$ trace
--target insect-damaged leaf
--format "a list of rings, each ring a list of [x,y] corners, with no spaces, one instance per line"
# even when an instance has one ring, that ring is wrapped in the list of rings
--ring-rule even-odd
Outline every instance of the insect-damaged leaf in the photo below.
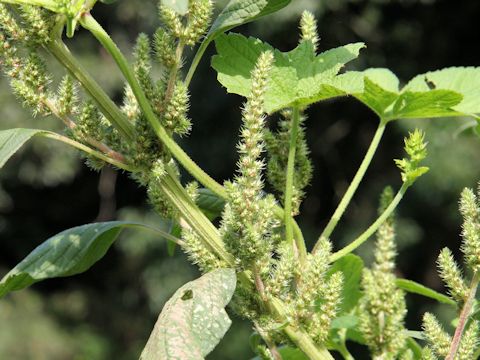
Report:
[[[39,281],[51,278],[70,276],[84,272],[102,258],[124,228],[139,225],[126,222],[106,222],[89,224],[66,230],[54,236],[43,243],[34,250],[7,274],[3,278],[0,282],[0,298],[12,291],[23,289]]]
[[[219,269],[206,274],[200,278],[188,283],[179,289],[166,304],[160,315],[140,358],[142,360],[171,360],[175,359],[190,360],[197,360],[202,359],[215,348],[230,326],[231,322],[224,308],[230,301],[236,286],[236,276],[233,269]]]

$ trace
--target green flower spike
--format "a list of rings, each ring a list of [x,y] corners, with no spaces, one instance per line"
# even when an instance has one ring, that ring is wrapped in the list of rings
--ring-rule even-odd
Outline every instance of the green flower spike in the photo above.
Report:
[[[407,184],[411,185],[421,176],[429,171],[428,167],[419,166],[422,160],[424,160],[427,155],[426,144],[424,141],[425,135],[423,131],[417,129],[412,133],[410,133],[408,138],[405,139],[405,150],[409,158],[405,158],[401,160],[395,160],[396,165],[401,171],[402,181]]]

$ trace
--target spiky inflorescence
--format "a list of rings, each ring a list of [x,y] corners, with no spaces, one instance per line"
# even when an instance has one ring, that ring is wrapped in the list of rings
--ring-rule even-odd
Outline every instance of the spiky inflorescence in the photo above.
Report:
[[[311,318],[303,321],[303,322],[310,333],[317,343],[323,343],[327,340],[332,321],[336,318],[341,299],[341,294],[343,283],[343,274],[340,272],[336,272],[320,287],[320,291],[317,300],[321,305],[315,309],[316,311],[311,314]]]
[[[418,178],[429,171],[429,167],[421,167],[420,164],[427,156],[427,145],[425,142],[425,135],[423,131],[416,129],[413,133],[409,133],[409,137],[405,139],[405,150],[409,158],[405,158],[400,160],[395,160],[396,165],[401,171],[402,181],[410,186]]]
[[[422,356],[421,359],[424,360],[435,360],[439,359],[435,356],[434,352],[431,347],[428,346],[424,348],[422,352]]]
[[[192,46],[196,44],[201,38],[205,33],[210,23],[212,15],[213,9],[213,2],[210,0],[190,0],[189,3],[188,18],[188,22],[184,34],[184,40],[187,45]]]
[[[455,359],[460,360],[469,360],[475,358],[474,354],[475,354],[478,348],[479,342],[478,337],[479,339],[479,324],[476,320],[471,322],[471,323],[464,333]]]
[[[154,39],[154,46],[156,57],[160,64],[161,64],[167,68],[171,68],[176,65],[175,46],[175,39],[173,35],[166,29],[161,27],[155,32]]]
[[[405,346],[406,338],[404,324],[404,320],[406,313],[406,306],[403,292],[396,287],[394,271],[395,266],[394,259],[396,255],[394,220],[393,215],[377,230],[377,240],[375,254],[375,261],[372,270],[365,269],[362,278],[362,285],[364,296],[360,303],[360,328],[373,356],[385,359],[396,359]],[[393,199],[393,190],[388,186],[382,194],[378,214],[383,213]]]
[[[429,313],[425,313],[423,319],[423,326],[424,334],[429,344],[429,346],[434,354],[439,357],[447,357],[449,350],[451,341],[451,337],[445,332],[433,314]]]
[[[178,213],[166,197],[161,185],[162,178],[166,175],[167,168],[165,167],[175,168],[175,164],[173,162],[167,163],[162,159],[158,159],[152,163],[151,169],[148,173],[147,194],[150,203],[156,212],[163,217],[169,219],[177,219]]]
[[[55,103],[58,111],[58,115],[62,117],[67,116],[75,115],[78,111],[77,104],[78,106],[78,91],[72,78],[68,75],[65,75],[59,85],[56,99]]]
[[[248,267],[257,261],[262,261],[270,258],[274,243],[274,230],[278,225],[273,214],[275,202],[271,196],[264,197],[262,193],[263,186],[262,175],[264,164],[260,157],[265,146],[263,141],[265,120],[264,115],[263,99],[267,84],[267,77],[273,61],[273,53],[265,52],[260,56],[252,73],[252,89],[243,110],[243,126],[241,130],[241,140],[238,146],[240,157],[238,164],[238,174],[233,183],[227,183],[226,188],[228,196],[222,220],[221,233],[228,248],[238,260],[241,268]]]
[[[215,269],[228,267],[228,264],[218,259],[210,249],[206,248],[205,244],[201,241],[199,236],[195,232],[195,231],[185,226],[182,231],[182,239],[184,243],[182,247],[188,255],[189,259],[192,263],[197,265],[203,273],[209,272]]]
[[[301,42],[307,41],[311,42],[316,53],[319,40],[317,29],[317,22],[313,14],[308,11],[303,11],[300,23],[301,37]]]
[[[184,25],[182,24],[182,20],[180,16],[172,9],[168,6],[161,3],[160,1],[159,8],[159,15],[163,25],[175,38],[179,38],[183,37],[184,33]]]
[[[466,189],[461,193],[460,206],[460,211],[464,220],[461,233],[463,240],[462,247],[461,249],[465,256],[465,262],[474,272],[478,272],[480,269],[480,209],[477,198],[471,189]]]
[[[134,71],[135,75],[147,98],[150,102],[154,102],[156,95],[154,86],[150,75],[152,67],[151,52],[151,48],[150,41],[147,35],[141,32],[137,38],[136,43],[133,54],[135,59],[134,66]]]
[[[267,132],[265,138],[268,157],[267,170],[267,180],[278,193],[283,201],[284,196],[286,177],[288,162],[288,157],[291,129],[291,112],[285,110],[281,115],[285,118],[280,122],[278,132]],[[295,156],[295,168],[293,180],[292,211],[292,215],[298,215],[299,208],[304,196],[304,189],[311,181],[313,169],[309,155],[309,150],[306,142],[304,126],[305,116],[300,117]]]
[[[461,304],[465,301],[468,296],[469,289],[465,283],[464,279],[458,265],[454,259],[453,255],[448,248],[444,248],[441,252],[438,258],[437,262],[440,276],[444,282],[448,289],[451,296],[457,303]]]
[[[37,6],[23,5],[22,4],[20,13],[24,23],[24,28],[26,31],[27,35],[25,39],[29,46],[34,46],[45,45],[51,41],[51,33],[55,22],[55,17],[51,15],[48,11]]]
[[[294,295],[294,280],[295,276],[298,271],[296,257],[294,253],[293,248],[290,244],[282,243],[277,250],[278,255],[278,259],[274,260],[272,270],[270,276],[265,283],[265,289],[267,296],[276,297],[283,301],[289,302],[293,301],[292,295]]]
[[[187,116],[189,105],[189,99],[188,88],[182,81],[178,81],[172,93],[172,95],[165,107],[165,111],[163,115],[163,119],[165,127],[168,131],[173,132],[181,136],[186,135],[191,131],[191,124],[190,120]]]
[[[19,41],[25,41],[27,36],[26,30],[21,27],[15,17],[11,13],[5,4],[0,4],[0,28],[6,32],[12,40]]]

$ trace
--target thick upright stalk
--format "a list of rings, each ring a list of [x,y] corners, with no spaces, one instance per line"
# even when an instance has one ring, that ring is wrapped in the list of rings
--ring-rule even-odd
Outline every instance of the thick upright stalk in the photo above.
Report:
[[[364,232],[352,242],[348,245],[342,249],[336,252],[331,255],[330,261],[333,262],[350,253],[360,246],[370,238],[387,219],[391,215],[402,199],[404,195],[407,190],[411,185],[411,183],[404,183],[392,201],[389,205],[377,220]]]
[[[191,228],[195,230],[202,239],[220,259],[226,262],[230,266],[235,267],[235,262],[231,254],[226,251],[217,229],[215,227],[201,211],[188,195],[188,194],[172,173],[168,172],[161,180],[160,185],[164,194],[176,208]]]
[[[285,208],[284,211],[284,218],[286,233],[286,241],[293,246],[294,244],[293,224],[292,211],[292,200],[294,184],[294,179],[295,163],[300,117],[300,111],[297,107],[293,108],[290,131],[290,138],[288,158],[286,180],[284,203]],[[303,240],[295,237],[297,248],[300,249],[305,247]],[[306,252],[299,250],[299,257],[302,264],[306,261]]]
[[[328,239],[331,235],[340,219],[343,215],[365,174],[372,160],[384,133],[386,122],[380,120],[380,123],[364,158],[359,168],[347,190],[334,213],[321,235],[319,239]]]
[[[70,52],[60,38],[51,41],[47,46],[47,50],[81,83],[89,94],[97,103],[101,111],[106,117],[117,129],[124,136],[131,141],[134,139],[134,129],[133,125],[104,91],[99,85],[83,67]]]
[[[476,272],[473,277],[470,286],[468,297],[464,305],[460,315],[459,320],[451,345],[448,356],[444,359],[449,360],[454,360],[461,342],[461,339],[463,334],[469,317],[471,313],[476,294],[480,279],[480,273]]]

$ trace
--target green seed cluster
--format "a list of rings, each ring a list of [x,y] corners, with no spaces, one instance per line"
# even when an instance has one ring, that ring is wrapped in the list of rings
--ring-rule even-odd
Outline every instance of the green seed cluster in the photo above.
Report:
[[[373,356],[383,359],[397,359],[404,348],[406,343],[406,330],[404,326],[404,320],[406,313],[406,307],[404,293],[396,287],[394,271],[396,252],[394,220],[393,213],[377,231],[377,238],[375,254],[375,260],[372,269],[364,269],[361,283],[364,294],[361,300],[359,309],[360,323],[360,328],[367,344]],[[393,199],[393,190],[388,186],[381,195],[379,214],[383,213]]]
[[[280,194],[280,198],[283,202],[284,197],[288,159],[291,129],[291,111],[284,111],[282,114],[283,119],[279,124],[279,128],[277,132],[267,131],[265,140],[268,153],[267,174],[268,183]],[[292,204],[292,215],[298,215],[300,205],[305,195],[304,188],[308,186],[312,178],[313,168],[309,156],[310,152],[305,137],[305,130],[303,124],[305,120],[305,116],[300,117],[295,156],[295,165],[293,181]]]

